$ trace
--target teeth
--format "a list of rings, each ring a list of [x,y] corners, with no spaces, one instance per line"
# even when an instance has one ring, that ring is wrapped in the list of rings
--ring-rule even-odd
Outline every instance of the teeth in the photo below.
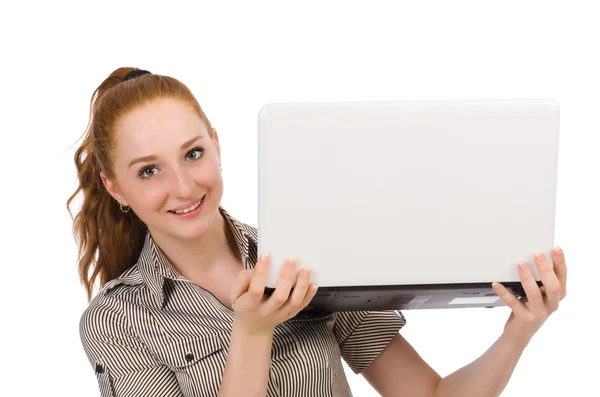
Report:
[[[173,210],[174,213],[179,214],[184,214],[194,210],[199,207],[200,203],[201,205],[202,200],[200,201],[187,209],[179,210]]]

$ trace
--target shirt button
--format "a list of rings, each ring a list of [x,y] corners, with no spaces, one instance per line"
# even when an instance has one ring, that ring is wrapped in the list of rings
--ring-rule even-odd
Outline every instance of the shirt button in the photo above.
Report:
[[[187,355],[186,353],[185,359],[189,362],[193,360],[194,359],[194,355],[192,353],[188,353]]]
[[[98,364],[97,363],[95,370],[98,374],[102,374],[104,371],[104,369],[102,365]]]

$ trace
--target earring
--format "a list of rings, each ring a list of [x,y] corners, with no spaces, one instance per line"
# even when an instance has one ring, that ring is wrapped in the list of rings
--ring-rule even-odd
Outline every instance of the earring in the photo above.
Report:
[[[124,210],[122,204],[119,204],[120,208],[121,211],[125,213],[128,213],[130,209],[130,207],[129,206],[125,206],[127,207],[127,210]]]

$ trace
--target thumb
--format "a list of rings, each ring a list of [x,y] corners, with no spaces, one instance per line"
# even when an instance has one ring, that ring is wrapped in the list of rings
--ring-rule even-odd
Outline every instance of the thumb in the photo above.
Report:
[[[233,306],[234,302],[242,295],[248,290],[252,277],[254,269],[246,269],[239,272],[232,285],[230,289],[230,298]]]

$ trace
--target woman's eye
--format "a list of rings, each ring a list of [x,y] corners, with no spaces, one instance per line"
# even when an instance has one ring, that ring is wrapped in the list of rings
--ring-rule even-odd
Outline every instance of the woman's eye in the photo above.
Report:
[[[142,169],[139,174],[140,178],[145,179],[155,175],[157,170],[156,167],[147,167],[143,169]]]
[[[199,159],[202,155],[204,150],[200,148],[195,148],[190,151],[187,156],[189,160],[195,160]]]
[[[148,179],[153,176],[158,174],[158,170],[156,166],[152,165],[147,165],[139,171],[138,176],[141,179]],[[186,153],[186,158],[191,161],[195,161],[201,158],[205,150],[204,148],[200,147],[195,147]]]

